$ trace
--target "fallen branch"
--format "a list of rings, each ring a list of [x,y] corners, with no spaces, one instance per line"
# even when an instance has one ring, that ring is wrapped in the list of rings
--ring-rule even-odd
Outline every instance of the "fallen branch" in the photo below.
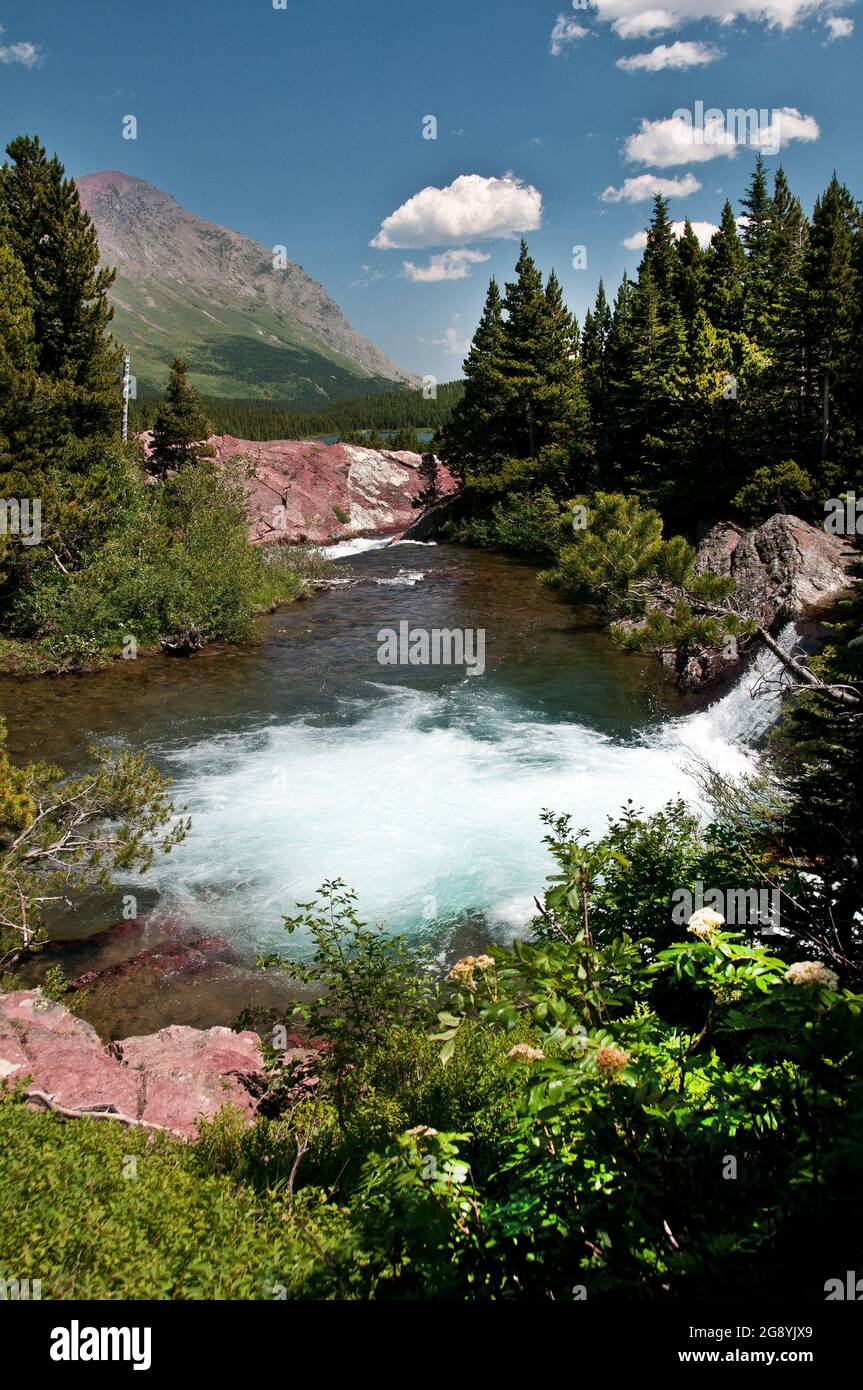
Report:
[[[764,628],[759,626],[757,632],[763,642],[789,672],[795,676],[799,682],[817,690],[830,701],[851,708],[858,708],[863,702],[860,696],[843,686],[831,685],[824,682],[806,667],[785,652],[775,640]]]
[[[114,1120],[132,1127],[164,1132],[171,1132],[167,1126],[134,1118],[123,1113],[112,1103],[81,1109],[64,1107],[57,1103],[53,1096],[38,1090],[26,1091],[26,1099],[64,1118],[73,1119],[85,1118]]]

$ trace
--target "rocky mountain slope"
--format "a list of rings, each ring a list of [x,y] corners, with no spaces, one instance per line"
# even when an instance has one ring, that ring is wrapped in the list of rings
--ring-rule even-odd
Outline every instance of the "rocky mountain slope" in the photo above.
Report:
[[[331,401],[392,388],[393,383],[415,384],[415,379],[353,329],[336,303],[300,266],[290,261],[284,269],[273,268],[273,251],[239,233],[201,219],[181,207],[173,197],[146,182],[115,170],[85,175],[77,181],[82,203],[96,224],[104,263],[119,271],[111,295],[115,308],[114,333],[132,352],[133,370],[140,387],[163,389],[170,360],[177,353],[188,358],[193,382],[203,394],[224,398],[275,400],[313,409]]]

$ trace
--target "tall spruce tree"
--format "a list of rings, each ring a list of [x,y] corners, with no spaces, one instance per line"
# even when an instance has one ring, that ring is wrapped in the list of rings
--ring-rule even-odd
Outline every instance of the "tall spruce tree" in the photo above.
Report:
[[[82,209],[75,181],[65,178],[63,167],[56,155],[50,159],[37,137],[19,136],[7,146],[9,161],[0,171],[0,229],[23,267],[31,290],[38,373],[58,386],[55,403],[71,434],[78,438],[117,434],[120,420],[119,351],[107,332],[114,313],[107,297],[115,272],[99,268],[99,249],[95,229],[87,213]]]
[[[652,502],[678,496],[685,483],[685,460],[681,452],[685,437],[685,418],[681,407],[686,393],[687,371],[687,347],[685,325],[678,305],[672,294],[664,295],[654,280],[650,268],[642,263],[633,299],[632,319],[634,348],[633,378],[636,391],[638,458],[633,481],[639,493]]]
[[[812,443],[810,460],[827,485],[844,481],[835,470],[840,469],[843,450],[853,446],[847,435],[848,420],[843,410],[853,364],[853,341],[860,291],[855,262],[855,244],[860,232],[860,215],[853,197],[834,175],[824,194],[816,200],[803,269],[804,309],[804,336],[806,399]]]
[[[635,379],[637,356],[633,317],[634,285],[625,271],[614,302],[605,353],[607,404],[607,414],[604,432],[595,432],[597,487],[604,491],[613,491],[621,487],[624,480],[636,469],[639,453],[639,413],[638,388]]]
[[[501,365],[506,391],[505,449],[507,454],[516,459],[535,459],[542,445],[540,410],[542,340],[550,329],[551,316],[540,272],[529,252],[527,243],[522,239],[515,280],[507,283],[503,306],[507,316],[503,327]]]
[[[769,358],[766,374],[766,388],[768,392],[768,433],[772,443],[772,463],[798,456],[803,438],[803,408],[805,381],[805,356],[803,318],[805,306],[803,267],[808,237],[808,223],[798,198],[792,194],[782,166],[775,172],[770,214],[770,234],[768,252],[768,318],[762,341]]]
[[[591,451],[595,462],[598,457],[598,446],[607,428],[609,408],[609,371],[608,348],[612,327],[612,313],[606,297],[604,282],[600,280],[593,310],[587,312],[582,334],[580,356],[590,433]]]
[[[677,244],[677,261],[673,289],[687,332],[688,339],[692,339],[695,332],[696,318],[704,303],[705,255],[688,218]]]
[[[40,399],[40,385],[36,367],[38,354],[35,342],[31,292],[22,265],[9,245],[0,239],[0,497],[7,499],[40,498],[44,490],[40,474],[41,452],[48,404]],[[6,579],[10,568],[24,559],[20,545],[7,534],[5,525],[0,533],[0,586]]]
[[[501,295],[494,277],[489,285],[485,306],[464,364],[465,391],[443,430],[439,453],[466,488],[478,485],[484,480],[492,485],[499,474],[504,451],[504,430],[506,390],[501,367],[503,324]]]
[[[198,393],[189,381],[187,364],[182,358],[174,358],[163,403],[155,419],[151,443],[150,464],[153,471],[162,475],[212,455],[212,450],[206,443],[212,431]]]
[[[42,438],[40,416],[47,412],[40,410],[39,381],[37,370],[38,350],[35,338],[32,293],[22,265],[9,244],[0,238],[0,474],[5,479],[1,496],[29,495],[28,473],[38,456]],[[16,474],[20,481],[12,483],[11,474]]]
[[[588,430],[588,415],[579,360],[579,334],[577,322],[565,305],[559,280],[553,270],[545,284],[546,328],[538,343],[537,363],[539,380],[536,397],[536,439],[540,450],[557,450],[556,456],[548,453],[545,479],[551,486],[562,485],[567,477],[572,488],[578,490],[583,484],[582,468],[584,464]]]
[[[741,202],[745,219],[742,231],[742,240],[746,255],[743,291],[743,328],[750,337],[763,342],[767,329],[771,312],[771,289],[769,271],[772,224],[772,207],[768,189],[763,156],[759,152],[749,186]]]
[[[745,268],[745,253],[738,233],[732,205],[726,200],[723,209],[719,228],[711,240],[706,259],[706,301],[709,315],[715,326],[728,332],[740,332],[743,326],[743,301]]]
[[[662,321],[667,323],[672,313],[679,265],[677,249],[668,212],[668,201],[661,195],[657,194],[654,199],[653,213],[647,232],[647,242],[639,270],[639,276],[648,274],[657,291],[659,314]]]

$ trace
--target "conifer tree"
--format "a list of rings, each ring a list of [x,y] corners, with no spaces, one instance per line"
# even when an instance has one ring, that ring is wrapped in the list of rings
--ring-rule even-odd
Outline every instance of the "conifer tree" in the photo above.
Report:
[[[188,379],[188,365],[182,358],[174,358],[163,403],[155,419],[151,444],[150,463],[152,470],[162,475],[212,455],[212,449],[205,443],[211,432],[199,395]]]
[[[743,290],[745,271],[745,254],[739,237],[731,202],[725,201],[719,228],[711,240],[706,259],[706,298],[709,315],[715,326],[728,332],[740,332],[743,326]]]
[[[0,240],[0,495],[4,499],[36,498],[43,491],[39,477],[40,447],[46,412],[40,411],[39,382],[36,370],[37,353],[34,332],[31,292],[22,265],[8,244]],[[10,565],[19,555],[18,548],[4,530],[0,535],[0,584],[5,579]]]
[[[9,161],[0,171],[0,229],[23,267],[31,290],[38,373],[59,386],[54,409],[61,410],[70,433],[79,438],[117,433],[120,419],[119,351],[107,333],[113,314],[107,295],[115,272],[99,268],[99,249],[93,222],[81,207],[76,183],[64,177],[64,169],[56,155],[50,159],[37,137],[19,136],[7,146]]]
[[[704,303],[705,256],[690,221],[686,219],[683,232],[677,243],[677,263],[673,291],[681,312],[689,338],[693,334],[696,318]]]
[[[657,300],[660,319],[666,323],[672,312],[678,269],[678,254],[668,212],[668,201],[661,195],[657,194],[654,199],[654,206],[650,224],[647,230],[647,242],[638,275],[649,274],[658,296]]]
[[[38,394],[39,380],[36,369],[38,354],[34,331],[32,294],[21,262],[7,242],[0,240],[0,472],[7,480],[11,471],[18,473],[24,485],[28,466],[40,441],[41,432],[38,427]],[[7,484],[1,492],[4,497],[16,494],[21,489]]]
[[[633,480],[638,490],[654,501],[677,493],[683,471],[680,447],[685,434],[683,414],[680,407],[686,393],[686,334],[682,316],[674,297],[664,298],[649,269],[642,264],[633,300],[634,384],[636,388],[637,431],[639,443],[639,456]]]
[[[803,269],[804,299],[804,341],[807,401],[813,438],[813,459],[823,471],[833,448],[841,449],[842,412],[843,396],[852,367],[852,343],[860,289],[855,266],[855,238],[860,234],[860,215],[850,193],[834,175],[825,193],[816,200]]]
[[[467,487],[482,477],[493,478],[499,471],[504,448],[503,439],[506,393],[501,367],[503,323],[501,297],[495,278],[490,282],[484,309],[464,364],[464,393],[443,430],[439,454]]]
[[[803,430],[802,416],[805,379],[803,263],[808,239],[808,223],[799,201],[791,192],[782,166],[776,170],[770,214],[770,235],[768,251],[768,313],[762,341],[769,358],[765,381],[769,395],[767,426],[775,460],[796,456],[800,448]]]
[[[579,343],[578,325],[564,303],[561,286],[553,270],[547,280],[545,295],[547,315],[546,328],[538,343],[537,363],[539,379],[536,397],[535,422],[538,449],[558,449],[556,468],[565,473],[579,461],[583,462],[588,430],[588,416],[578,355]],[[573,486],[581,486],[581,479],[572,478]],[[547,481],[553,486],[555,479],[548,476]]]
[[[605,352],[607,403],[606,427],[602,433],[595,433],[598,486],[604,490],[613,490],[634,470],[638,459],[638,389],[635,381],[636,349],[633,320],[633,303],[635,288],[625,271],[615,299]]]
[[[582,336],[580,357],[593,454],[596,458],[598,443],[606,431],[609,409],[609,375],[610,367],[608,349],[612,326],[612,314],[607,300],[603,281],[600,279],[593,311],[587,311]]]
[[[512,458],[535,459],[542,443],[539,410],[541,375],[540,360],[543,338],[550,331],[551,315],[540,272],[529,253],[527,243],[522,239],[514,282],[507,282],[503,307],[507,316],[503,327],[501,366],[507,394],[506,408],[505,449]]]
[[[772,227],[772,210],[763,157],[759,151],[749,187],[741,202],[745,218],[742,233],[742,240],[746,255],[744,285],[743,327],[749,336],[763,340],[770,317],[770,283],[769,270]]]

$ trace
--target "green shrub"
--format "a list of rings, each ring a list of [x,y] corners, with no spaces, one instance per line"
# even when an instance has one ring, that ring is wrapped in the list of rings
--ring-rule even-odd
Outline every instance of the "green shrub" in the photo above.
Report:
[[[127,1300],[174,1299],[268,1299],[283,1285],[287,1297],[326,1297],[334,1284],[321,1257],[334,1242],[340,1218],[314,1195],[292,1211],[276,1190],[262,1196],[234,1177],[207,1172],[194,1147],[161,1135],[151,1136],[110,1121],[63,1121],[53,1116],[36,1114],[0,1091],[0,1144],[4,1157],[0,1173],[0,1278],[41,1280],[43,1299]]]

